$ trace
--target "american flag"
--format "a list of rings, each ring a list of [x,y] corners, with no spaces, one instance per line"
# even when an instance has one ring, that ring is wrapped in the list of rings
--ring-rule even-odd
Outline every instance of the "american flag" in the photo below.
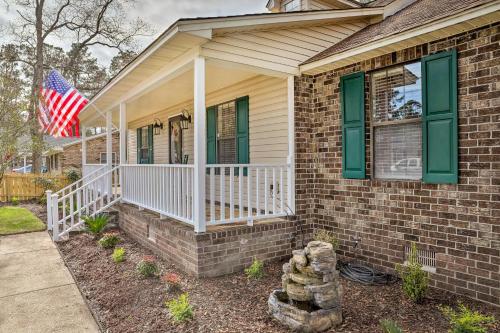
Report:
[[[87,104],[88,100],[66,81],[59,72],[55,70],[51,70],[48,75],[40,92],[39,110],[38,119],[43,131],[54,137],[60,137],[79,136],[79,123],[78,116],[80,112]]]

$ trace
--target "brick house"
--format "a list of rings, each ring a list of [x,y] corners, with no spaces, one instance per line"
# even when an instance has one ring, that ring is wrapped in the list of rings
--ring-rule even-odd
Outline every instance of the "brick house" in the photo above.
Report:
[[[498,305],[500,301],[500,153],[500,70],[500,0],[377,0],[366,3],[348,0],[272,0],[266,5],[271,13],[178,20],[110,82],[90,102],[79,118],[83,126],[119,127],[120,164],[113,168],[111,164],[89,177],[89,183],[78,188],[79,198],[91,198],[81,206],[95,214],[110,208],[118,211],[120,227],[143,245],[175,261],[180,268],[198,276],[215,276],[240,270],[255,257],[265,260],[285,259],[318,229],[334,230],[341,242],[339,254],[347,259],[354,258],[382,270],[392,271],[396,263],[404,263],[408,247],[415,242],[433,286]],[[70,208],[70,215],[61,220],[49,216],[49,228],[53,228],[55,241],[80,224],[81,211]],[[55,214],[61,201],[57,195],[51,198]],[[106,154],[112,155],[111,135],[107,135]],[[88,140],[83,140],[82,152],[86,150]]]
[[[82,170],[82,146],[81,139],[73,140],[61,144],[56,140],[51,141],[52,145],[44,154],[44,164],[47,168],[48,172],[55,174],[61,174],[72,169]],[[87,159],[88,164],[101,165],[106,163],[106,135],[105,134],[98,134],[92,137],[88,138]],[[113,163],[117,163],[119,151],[119,133],[115,132],[112,139],[113,151]]]

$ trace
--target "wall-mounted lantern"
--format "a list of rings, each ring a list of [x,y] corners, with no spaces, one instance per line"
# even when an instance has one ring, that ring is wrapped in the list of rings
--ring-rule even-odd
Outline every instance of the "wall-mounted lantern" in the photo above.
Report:
[[[163,123],[157,118],[156,118],[153,125],[154,135],[158,135],[160,134],[162,129],[163,129]]]
[[[184,109],[184,110],[181,111],[181,115],[180,120],[179,119],[181,129],[186,130],[189,128],[189,124],[191,123],[191,116],[188,111]]]

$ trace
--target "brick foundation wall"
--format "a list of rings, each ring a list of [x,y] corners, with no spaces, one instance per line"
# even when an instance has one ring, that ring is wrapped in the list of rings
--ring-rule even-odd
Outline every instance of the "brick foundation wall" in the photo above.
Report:
[[[141,244],[161,256],[175,263],[182,270],[197,277],[213,277],[241,271],[250,265],[254,257],[265,262],[269,261],[287,259],[291,256],[291,252],[295,247],[296,239],[300,239],[296,233],[296,222],[276,219],[271,222],[260,222],[252,226],[241,225],[212,228],[205,233],[196,234],[192,227],[170,218],[160,219],[158,214],[144,210],[140,212],[136,206],[125,204],[120,204],[113,207],[119,212],[119,227]],[[155,241],[148,240],[148,225],[154,227]]]
[[[75,169],[82,169],[81,146],[81,142],[79,142],[74,144],[64,147],[61,160],[63,171],[74,168]],[[101,137],[87,140],[87,164],[100,164],[100,152],[106,152],[106,136],[99,136]],[[112,150],[116,157],[116,161],[119,161],[119,133],[115,132],[112,136]]]
[[[500,301],[500,42],[500,25],[496,24],[445,39],[372,59],[343,68],[313,76],[303,76],[296,79],[296,174],[298,219],[304,222],[309,233],[316,228],[333,230],[341,240],[340,254],[349,258],[355,257],[377,268],[391,271],[396,263],[403,263],[404,247],[414,240],[420,249],[430,249],[436,252],[437,262],[436,274],[432,274],[432,286],[498,305]],[[459,129],[459,185],[438,185],[424,184],[420,181],[393,181],[372,179],[370,154],[372,141],[370,135],[369,71],[400,63],[419,59],[423,56],[453,48],[458,49]],[[339,110],[339,82],[341,76],[358,71],[368,72],[365,83],[366,119],[366,160],[367,180],[342,179],[342,165],[341,120]],[[353,252],[354,240],[358,236],[361,240],[358,250]]]

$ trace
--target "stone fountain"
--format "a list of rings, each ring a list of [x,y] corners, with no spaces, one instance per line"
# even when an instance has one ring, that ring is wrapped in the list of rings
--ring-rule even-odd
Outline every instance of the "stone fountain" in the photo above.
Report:
[[[282,288],[273,291],[270,296],[268,302],[270,314],[279,321],[294,331],[308,333],[321,332],[338,325],[342,322],[342,287],[339,280],[339,273],[336,269],[336,256],[331,243],[312,241],[302,250],[295,250],[289,262],[283,265]]]

